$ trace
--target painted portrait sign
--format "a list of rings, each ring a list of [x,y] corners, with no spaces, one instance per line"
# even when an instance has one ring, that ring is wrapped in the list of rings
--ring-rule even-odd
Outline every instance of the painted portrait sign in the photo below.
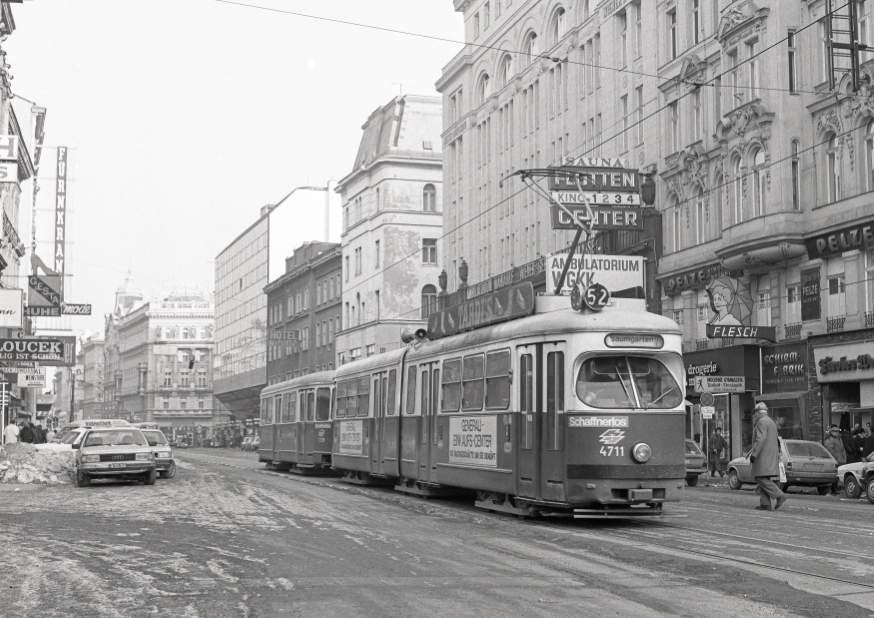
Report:
[[[713,315],[706,327],[707,338],[724,338],[765,339],[771,341],[776,341],[776,328],[768,326],[759,326],[752,324],[753,300],[747,284],[740,279],[725,275],[711,280],[705,289]]]

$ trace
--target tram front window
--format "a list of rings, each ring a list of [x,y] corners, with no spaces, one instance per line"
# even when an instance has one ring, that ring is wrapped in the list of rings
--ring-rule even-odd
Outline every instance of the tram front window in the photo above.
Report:
[[[680,405],[683,400],[682,391],[668,369],[658,359],[643,357],[610,356],[587,359],[581,366],[576,383],[576,394],[586,405],[596,408],[613,409],[632,408],[655,409],[672,409]]]

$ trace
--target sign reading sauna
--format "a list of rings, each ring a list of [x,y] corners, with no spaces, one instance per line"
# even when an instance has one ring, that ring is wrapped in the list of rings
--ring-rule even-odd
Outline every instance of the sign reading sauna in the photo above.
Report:
[[[473,416],[469,417],[450,417],[449,422],[449,463],[491,467],[497,467],[497,420],[495,416]]]

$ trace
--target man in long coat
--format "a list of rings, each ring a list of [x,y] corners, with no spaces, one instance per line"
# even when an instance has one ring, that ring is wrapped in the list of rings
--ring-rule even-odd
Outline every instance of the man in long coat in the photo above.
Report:
[[[787,498],[786,494],[779,489],[773,481],[771,477],[779,477],[779,469],[780,453],[776,423],[767,414],[767,405],[760,401],[754,408],[754,438],[752,448],[750,452],[751,472],[757,482],[760,492],[760,505],[755,509],[771,511],[771,498],[776,499],[775,510],[780,508]]]

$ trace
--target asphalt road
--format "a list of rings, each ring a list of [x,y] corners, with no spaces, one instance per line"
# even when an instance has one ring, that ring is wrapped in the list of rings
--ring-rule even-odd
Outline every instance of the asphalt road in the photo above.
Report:
[[[179,473],[152,486],[96,483],[90,487],[0,485],[0,617],[266,617],[271,616],[354,617],[657,616],[755,617],[760,616],[874,616],[874,533],[869,531],[874,509],[867,501],[795,492],[780,511],[765,513],[753,510],[758,498],[751,490],[731,491],[723,484],[687,488],[685,501],[666,507],[667,517],[656,521],[521,520],[476,509],[470,499],[423,499],[394,492],[390,487],[356,487],[331,478],[299,476],[266,470],[250,452],[202,449],[178,451]]]

